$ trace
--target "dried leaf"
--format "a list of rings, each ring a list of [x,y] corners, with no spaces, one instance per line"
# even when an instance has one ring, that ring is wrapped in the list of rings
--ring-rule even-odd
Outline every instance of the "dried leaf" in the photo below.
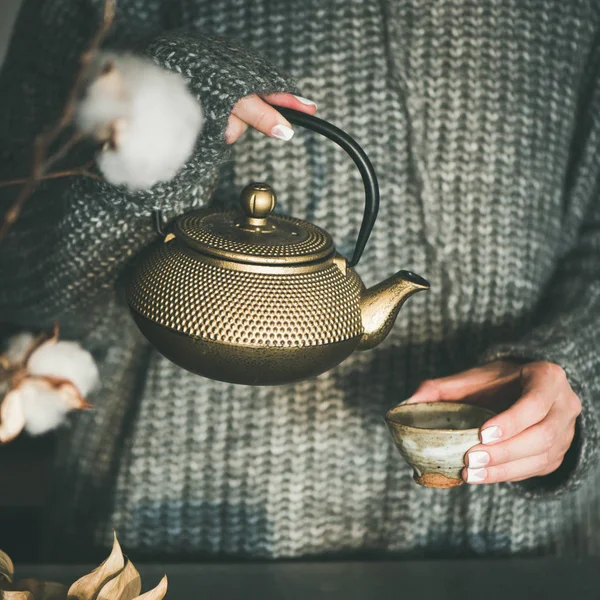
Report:
[[[34,596],[30,592],[26,591],[1,591],[0,596],[1,600],[35,600]]]
[[[81,578],[69,588],[57,582],[28,579],[23,579],[13,585],[14,569],[12,561],[8,555],[0,551],[0,600],[163,600],[167,592],[168,582],[166,575],[160,580],[156,587],[141,595],[141,578],[137,570],[131,561],[124,558],[115,533],[111,554],[98,568]]]
[[[19,388],[15,388],[6,394],[0,405],[0,443],[6,443],[11,441],[19,435],[25,426],[26,422],[21,400],[21,392]]]
[[[0,582],[5,581],[12,584],[14,573],[14,566],[9,556],[5,552],[0,551]],[[0,429],[1,431],[1,424]]]
[[[114,577],[124,569],[125,565],[125,560],[115,534],[114,539],[113,547],[110,555],[102,564],[89,574],[84,576],[72,584],[68,591],[68,600],[95,600],[98,590],[109,580]]]
[[[59,341],[60,333],[60,325],[56,320],[53,324],[53,327],[50,339],[55,342]]]
[[[35,600],[66,600],[68,588],[62,584],[50,581],[42,581],[34,579],[26,579],[18,581],[14,588],[19,591],[29,591],[34,596]]]
[[[167,576],[165,574],[157,586],[151,590],[137,597],[135,600],[162,600],[166,594],[168,586]]]
[[[128,561],[124,569],[115,577],[106,583],[100,590],[96,600],[134,600],[141,592],[141,577],[131,561]]]

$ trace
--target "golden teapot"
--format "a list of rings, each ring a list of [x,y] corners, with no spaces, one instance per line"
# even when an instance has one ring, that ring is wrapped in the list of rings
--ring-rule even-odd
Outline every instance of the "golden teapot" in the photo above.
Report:
[[[365,211],[353,257],[350,261],[336,252],[331,235],[312,223],[274,213],[276,194],[266,183],[251,183],[241,192],[241,210],[203,209],[180,216],[169,229],[162,242],[151,247],[141,255],[126,287],[127,300],[134,319],[142,333],[161,354],[184,369],[215,380],[248,385],[274,385],[290,383],[319,375],[339,364],[355,350],[368,350],[378,345],[389,333],[404,302],[415,293],[429,288],[428,282],[410,271],[401,271],[367,290],[353,267],[358,263],[375,222],[379,205],[379,191],[375,171],[364,151],[349,135],[323,120],[290,109],[278,108],[290,122],[309,128],[329,138],[346,150],[360,170],[365,188]]]

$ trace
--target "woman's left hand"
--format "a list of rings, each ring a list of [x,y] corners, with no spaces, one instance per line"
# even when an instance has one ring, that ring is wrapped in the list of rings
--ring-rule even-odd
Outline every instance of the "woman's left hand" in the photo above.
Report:
[[[552,473],[559,467],[574,438],[576,420],[581,411],[581,402],[571,388],[562,367],[548,362],[537,362],[524,365],[499,361],[451,376],[424,382],[406,403],[442,401],[461,401],[486,407],[498,414],[483,425],[480,431],[481,444],[471,448],[467,454],[463,477],[467,483],[477,484],[516,481]]]

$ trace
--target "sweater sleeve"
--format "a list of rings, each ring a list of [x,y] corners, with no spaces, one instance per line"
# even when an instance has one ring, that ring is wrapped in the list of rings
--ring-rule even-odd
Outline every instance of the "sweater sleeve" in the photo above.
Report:
[[[273,66],[230,40],[195,32],[177,31],[158,35],[152,32],[157,25],[153,23],[146,36],[134,36],[133,50],[145,53],[159,65],[182,74],[192,92],[203,106],[206,120],[192,157],[171,181],[158,184],[148,191],[133,192],[85,177],[71,177],[43,182],[26,204],[24,211],[5,239],[0,241],[0,312],[2,321],[26,327],[46,327],[57,319],[65,331],[78,338],[91,328],[89,306],[98,306],[103,295],[114,294],[115,284],[128,260],[156,238],[152,222],[152,210],[161,208],[168,219],[208,201],[216,185],[220,165],[227,160],[229,151],[223,138],[228,118],[235,101],[249,94],[294,90],[293,83]],[[48,124],[64,101],[72,76],[64,77],[65,63],[77,68],[70,51],[51,53],[51,60],[34,69],[40,77],[25,76],[25,85],[18,74],[33,63],[15,40],[0,83],[0,144],[0,180],[18,177],[27,168],[32,139],[44,124]],[[57,21],[47,25],[61,28],[69,45],[75,17],[68,10],[81,19],[85,17],[79,3],[62,3],[63,9],[50,15]],[[35,35],[29,27],[43,26],[28,5],[39,4],[38,0],[32,0],[23,8],[16,35]],[[118,13],[116,23],[117,30],[113,47],[126,48],[127,37],[123,24],[126,14]],[[0,187],[0,215],[14,200],[16,189]],[[84,164],[87,158],[83,149],[68,158],[71,165]],[[60,44],[60,33],[53,33],[55,43]],[[86,46],[77,38],[79,51]],[[99,16],[87,15],[96,22]],[[94,28],[83,29],[90,35]],[[126,8],[127,2],[117,4]]]
[[[516,359],[527,362],[545,361],[557,364],[565,370],[570,385],[582,403],[582,412],[577,423],[575,438],[562,466],[553,474],[516,484],[515,489],[530,496],[560,495],[579,486],[591,472],[597,460],[599,442],[600,392],[600,69],[600,51],[596,50],[589,82],[581,95],[581,117],[573,137],[571,163],[566,183],[564,223],[566,242],[553,277],[538,307],[533,328],[512,342],[499,344],[488,349],[482,358],[482,362],[506,359]]]

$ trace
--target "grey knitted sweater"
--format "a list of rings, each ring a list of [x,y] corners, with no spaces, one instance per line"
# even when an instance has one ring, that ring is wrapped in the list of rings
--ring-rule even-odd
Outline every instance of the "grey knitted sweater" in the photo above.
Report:
[[[113,527],[129,553],[137,555],[292,557],[373,552],[409,556],[456,554],[579,554],[600,552],[600,506],[595,461],[600,401],[600,6],[586,0],[434,0],[426,2],[377,0],[120,0],[110,47],[143,50],[167,68],[182,71],[209,118],[193,157],[173,181],[136,194],[82,177],[44,183],[0,249],[0,313],[2,320],[23,327],[43,327],[58,318],[65,337],[77,338],[94,353],[103,374],[94,412],[77,415],[63,434],[56,470],[55,496],[49,509],[48,550],[51,558],[109,545]],[[376,350],[356,355],[320,378],[285,387],[249,388],[205,380],[184,372],[149,348],[131,322],[121,296],[119,278],[133,256],[155,239],[149,214],[159,206],[169,218],[206,202],[234,202],[241,187],[256,178],[274,185],[283,211],[315,222],[332,233],[341,252],[349,255],[360,223],[363,197],[359,176],[348,157],[330,142],[300,130],[288,144],[251,132],[229,152],[222,137],[233,102],[249,93],[296,89],[285,73],[292,74],[301,93],[319,103],[319,114],[352,134],[364,147],[380,173],[382,210],[359,271],[368,286],[400,268],[411,268],[432,282],[431,292],[410,299],[388,339]],[[564,367],[583,404],[578,434],[565,464],[555,475],[518,485],[466,486],[448,491],[419,488],[392,443],[382,420],[386,410],[408,396],[422,380],[455,372],[499,357],[553,361]],[[98,23],[101,0],[28,0],[23,7],[0,81],[0,178],[14,177],[24,171],[33,135],[58,113],[81,52]],[[1,198],[7,204],[15,192],[4,189]],[[184,26],[189,33],[166,34]]]

